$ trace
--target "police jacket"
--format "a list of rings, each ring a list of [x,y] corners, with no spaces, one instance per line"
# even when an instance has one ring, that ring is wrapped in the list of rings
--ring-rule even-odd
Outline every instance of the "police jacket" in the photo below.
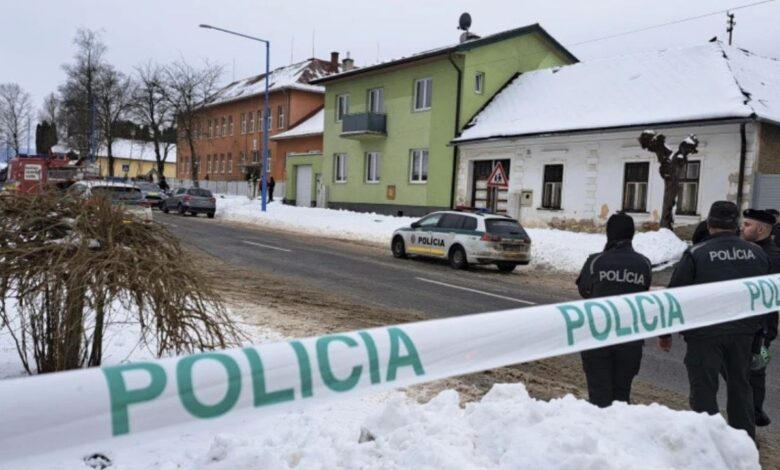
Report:
[[[767,255],[770,263],[770,272],[773,274],[780,274],[780,248],[769,238],[757,242]],[[762,317],[763,324],[762,327],[762,333],[768,342],[770,342],[778,336],[778,312],[772,312]]]
[[[650,261],[644,256],[634,251],[630,240],[622,240],[608,244],[603,252],[590,255],[586,261],[576,282],[580,293],[583,298],[600,297],[645,291],[649,290],[651,284],[652,270]]]
[[[712,235],[704,241],[686,250],[675,268],[668,287],[677,287],[715,282],[769,274],[769,264],[768,257],[758,245],[742,240],[732,232],[723,232]],[[753,335],[759,329],[760,321],[756,316],[738,320],[690,330],[683,332],[686,339],[705,338],[724,335],[743,334]]]
[[[771,238],[773,238],[776,245],[780,246],[780,223],[776,223],[773,227]]]

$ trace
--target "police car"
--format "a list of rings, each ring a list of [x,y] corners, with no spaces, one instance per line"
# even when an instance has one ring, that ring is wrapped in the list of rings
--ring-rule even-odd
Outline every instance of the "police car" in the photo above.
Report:
[[[466,269],[471,264],[496,264],[499,270],[505,272],[512,272],[517,265],[527,265],[531,259],[531,239],[522,227],[517,221],[506,216],[480,212],[467,212],[457,210],[431,213],[407,227],[399,228],[394,232],[391,243],[392,254],[397,258],[405,258],[409,255],[417,255],[437,258],[448,259],[451,266],[456,269]]]

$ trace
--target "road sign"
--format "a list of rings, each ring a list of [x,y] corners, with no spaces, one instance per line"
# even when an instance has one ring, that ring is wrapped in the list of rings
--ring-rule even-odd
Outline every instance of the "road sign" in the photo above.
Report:
[[[123,164],[122,167],[122,172],[127,173],[130,171],[130,165],[128,164]]]
[[[494,168],[488,179],[487,186],[490,187],[508,188],[508,179],[501,163],[499,161]]]

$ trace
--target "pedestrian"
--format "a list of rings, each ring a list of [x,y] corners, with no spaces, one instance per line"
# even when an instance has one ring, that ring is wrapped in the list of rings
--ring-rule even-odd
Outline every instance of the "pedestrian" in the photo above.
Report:
[[[727,386],[727,411],[729,424],[734,428],[744,430],[755,440],[755,414],[752,389],[750,383],[750,366],[753,338],[760,324],[758,317],[750,317],[693,329],[682,332],[687,346],[684,361],[687,371],[690,389],[689,400],[692,411],[719,414],[717,399],[719,375],[723,369]],[[711,206],[707,220],[709,237],[702,242],[687,249],[675,268],[668,287],[688,286],[769,274],[769,264],[767,256],[759,246],[741,239],[737,235],[739,212],[736,205],[727,201],[717,201]],[[672,349],[672,335],[665,335],[659,338],[659,347],[666,352]]]
[[[768,426],[772,421],[763,409],[763,405],[766,394],[766,369],[770,344],[778,335],[778,311],[761,316],[761,324],[753,342],[753,358],[750,374],[750,382],[753,389],[753,396],[755,412],[755,426]],[[780,249],[771,238],[773,227],[776,223],[775,216],[767,211],[749,209],[743,212],[742,239],[753,242],[762,248],[768,257],[773,275],[780,272]]]
[[[633,219],[628,214],[618,213],[610,217],[606,225],[607,241],[604,251],[590,255],[586,261],[576,282],[582,298],[592,298],[646,291],[650,289],[652,273],[651,263],[647,258],[634,250],[632,244],[635,228]],[[581,352],[581,357],[588,387],[589,401],[598,407],[608,407],[615,401],[630,402],[631,385],[640,368],[644,341],[640,340]]]
[[[765,211],[774,216],[776,222],[773,224],[773,228],[771,237],[774,242],[780,247],[780,211],[773,209],[768,209]]]
[[[273,201],[273,196],[275,185],[275,180],[273,176],[271,176],[268,185],[268,195],[269,193],[268,202]]]

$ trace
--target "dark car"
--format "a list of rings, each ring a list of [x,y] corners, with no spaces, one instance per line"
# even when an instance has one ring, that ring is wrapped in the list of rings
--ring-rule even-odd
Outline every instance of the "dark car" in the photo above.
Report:
[[[200,213],[206,213],[209,219],[215,217],[216,207],[216,200],[211,192],[208,190],[200,188],[191,187],[189,188],[179,188],[168,198],[163,200],[162,207],[163,212],[168,213],[172,210],[176,210],[181,215],[188,213],[194,216]]]

